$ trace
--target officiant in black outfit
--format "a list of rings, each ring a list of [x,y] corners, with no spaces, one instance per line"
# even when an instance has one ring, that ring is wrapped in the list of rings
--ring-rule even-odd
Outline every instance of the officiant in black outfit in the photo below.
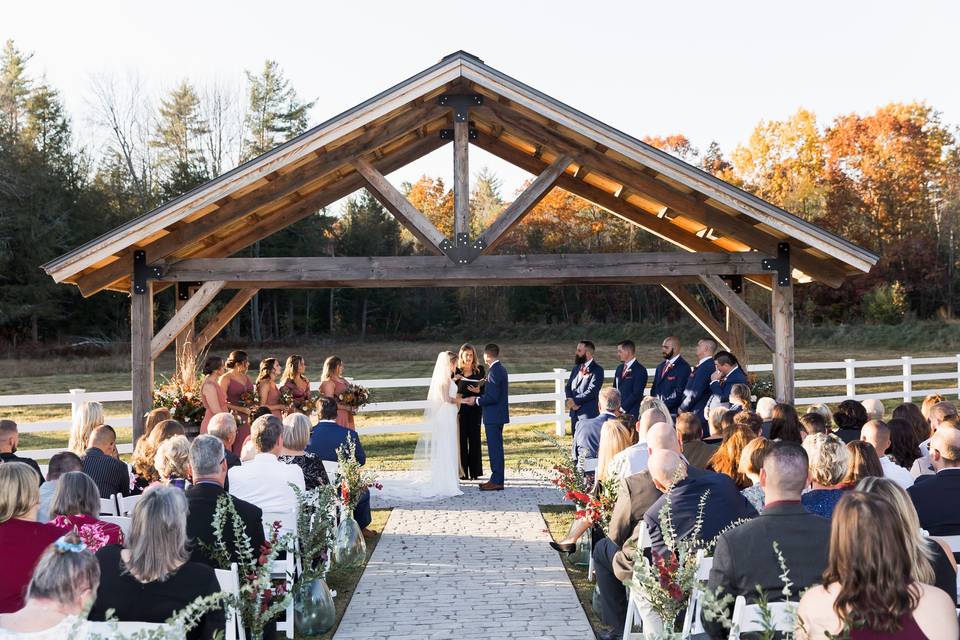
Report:
[[[458,417],[458,424],[460,451],[460,478],[474,480],[483,475],[482,464],[482,450],[481,433],[482,407],[478,405],[462,403],[459,408]],[[469,344],[464,344],[459,349],[457,365],[453,376],[458,388],[458,394],[465,398],[481,395],[471,390],[468,387],[480,385],[475,381],[483,380],[485,374],[484,367],[479,362],[475,348]]]

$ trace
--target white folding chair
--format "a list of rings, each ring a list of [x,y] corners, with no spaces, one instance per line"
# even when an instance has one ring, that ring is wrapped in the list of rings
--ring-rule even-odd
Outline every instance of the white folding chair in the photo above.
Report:
[[[132,525],[132,520],[130,517],[120,516],[101,516],[99,519],[104,522],[115,524],[121,528],[124,538],[128,537],[130,529]]]
[[[135,506],[143,496],[139,495],[124,496],[118,493],[114,496],[118,506],[118,515],[123,516],[129,516],[132,512]]]
[[[633,633],[633,628],[636,623],[640,623],[642,633],[642,621],[638,618],[637,599],[641,596],[627,588],[628,608],[623,633],[623,640],[629,640],[636,638],[643,639],[643,633],[636,636]],[[636,553],[642,553],[653,545],[645,522],[640,522]]]
[[[744,596],[738,596],[735,601],[729,640],[740,640],[741,634],[758,632],[763,631],[763,624],[760,614],[760,606],[756,604],[747,605]],[[778,602],[768,604],[775,630],[781,632],[793,632],[796,624],[795,614],[797,603],[791,603]]]
[[[700,612],[702,607],[703,591],[701,586],[708,581],[713,562],[713,557],[707,557],[702,549],[697,555],[698,562],[695,577],[697,583],[692,590],[689,599],[684,620],[681,637],[686,638],[705,632],[700,619]]]
[[[954,535],[950,536],[934,536],[944,541],[954,554],[960,553],[960,535]]]
[[[100,498],[100,515],[106,515],[115,516],[119,515],[118,509],[115,497],[114,495],[109,498]]]
[[[331,483],[335,483],[339,474],[339,464],[337,461],[333,461],[323,460],[322,463],[326,472],[327,476]]]
[[[239,597],[240,593],[240,585],[238,571],[238,567],[236,563],[232,563],[229,570],[216,569],[215,573],[220,586],[221,591]],[[246,640],[245,630],[239,615],[236,609],[230,608],[225,613],[226,620],[224,640]]]
[[[137,633],[144,632],[153,632],[162,631],[164,638],[185,638],[185,634],[181,632],[178,634],[173,626],[162,623],[155,623],[128,621],[114,623],[117,631],[124,637],[130,637]],[[104,625],[103,629],[108,633],[112,633],[111,623],[94,623],[97,625]]]
[[[281,522],[280,534],[291,532],[294,536],[294,543],[293,550],[283,559],[276,559],[271,568],[271,578],[285,578],[287,585],[287,593],[292,591],[294,578],[301,572],[297,534],[297,518],[295,512],[263,512],[262,520],[267,540],[271,535],[274,522]],[[286,611],[285,619],[277,621],[276,625],[277,631],[285,632],[288,638],[292,639],[294,635],[294,624],[293,599],[291,598]]]

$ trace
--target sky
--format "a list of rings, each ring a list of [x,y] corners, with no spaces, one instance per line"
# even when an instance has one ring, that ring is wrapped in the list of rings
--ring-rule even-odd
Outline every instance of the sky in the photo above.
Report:
[[[266,58],[277,60],[303,99],[316,99],[310,123],[319,123],[431,65],[460,48],[481,58],[489,65],[635,137],[682,133],[703,150],[715,139],[726,153],[745,141],[760,120],[784,119],[800,108],[812,109],[824,125],[840,113],[867,113],[888,102],[922,100],[941,111],[944,122],[960,126],[960,87],[955,70],[960,59],[960,2],[821,0],[798,2],[603,2],[532,1],[440,2],[225,2],[169,0],[163,3],[118,1],[36,2],[5,5],[0,20],[0,39],[13,38],[20,49],[34,54],[29,68],[62,92],[80,142],[93,145],[91,85],[95,77],[138,75],[157,96],[186,77],[199,84],[216,79],[242,87],[244,69],[258,70]],[[394,183],[414,179],[425,173],[450,179],[452,160],[449,147],[389,176]],[[527,176],[473,148],[470,169],[488,166],[504,177],[504,195],[511,196]]]

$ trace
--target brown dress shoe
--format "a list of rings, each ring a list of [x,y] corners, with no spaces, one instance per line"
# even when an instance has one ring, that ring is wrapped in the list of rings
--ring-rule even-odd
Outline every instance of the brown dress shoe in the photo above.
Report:
[[[479,491],[500,491],[504,490],[504,484],[497,484],[490,482],[486,482],[479,485]]]

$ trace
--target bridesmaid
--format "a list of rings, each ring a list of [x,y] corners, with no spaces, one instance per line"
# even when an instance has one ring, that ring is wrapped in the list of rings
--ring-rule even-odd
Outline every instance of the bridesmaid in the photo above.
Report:
[[[302,356],[298,355],[290,355],[286,361],[285,367],[281,379],[281,386],[290,390],[295,406],[299,407],[309,397],[310,384],[308,380],[305,376],[306,363]]]
[[[204,363],[203,368],[204,377],[201,387],[201,399],[205,410],[200,429],[201,434],[207,434],[208,425],[215,414],[227,412],[227,399],[224,391],[217,382],[225,372],[222,358],[218,356],[209,356]]]
[[[321,377],[320,392],[321,396],[331,397],[336,400],[348,388],[348,383],[343,377],[344,366],[342,360],[336,356],[330,356],[325,360]],[[355,431],[353,410],[346,406],[341,406],[338,400],[337,419],[336,424]]]
[[[239,456],[243,445],[250,435],[250,417],[252,413],[251,409],[242,405],[241,396],[245,393],[254,393],[254,385],[247,375],[249,367],[249,360],[246,352],[237,350],[230,353],[226,362],[227,372],[219,378],[219,385],[226,395],[228,409],[235,414],[238,423],[237,436],[232,449],[235,454]]]
[[[257,395],[261,406],[267,407],[275,417],[283,419],[283,411],[286,407],[281,403],[280,396],[280,391],[276,383],[277,378],[281,372],[279,363],[276,358],[266,358],[260,361],[260,367],[256,385]]]

